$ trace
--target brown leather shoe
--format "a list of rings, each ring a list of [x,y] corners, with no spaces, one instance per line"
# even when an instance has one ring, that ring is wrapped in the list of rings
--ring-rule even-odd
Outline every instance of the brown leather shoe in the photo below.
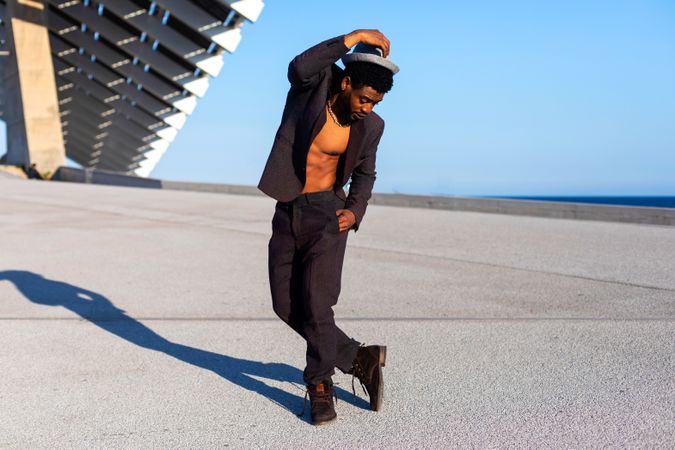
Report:
[[[353,363],[352,373],[353,377],[357,377],[368,396],[369,396],[371,409],[374,411],[380,411],[383,401],[384,385],[382,369],[385,365],[386,359],[386,346],[373,345],[371,346],[363,346],[359,348],[357,355]],[[355,391],[352,377],[352,387],[355,395]]]
[[[334,421],[337,417],[333,402],[334,391],[331,383],[324,382],[316,385],[309,385],[307,388],[307,393],[305,397],[305,403],[308,393],[310,401],[310,414],[313,425],[322,425]],[[300,415],[304,415],[305,407]]]

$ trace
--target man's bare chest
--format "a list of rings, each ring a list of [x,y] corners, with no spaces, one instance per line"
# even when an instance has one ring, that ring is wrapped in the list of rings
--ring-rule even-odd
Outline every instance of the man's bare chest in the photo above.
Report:
[[[325,155],[334,156],[339,156],[347,150],[350,134],[350,127],[340,127],[328,116],[324,125],[312,142],[310,149],[311,152],[318,152]]]

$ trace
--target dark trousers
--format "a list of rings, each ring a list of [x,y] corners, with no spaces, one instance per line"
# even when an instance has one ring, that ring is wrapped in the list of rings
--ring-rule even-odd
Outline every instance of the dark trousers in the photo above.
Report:
[[[269,274],[274,312],[307,341],[306,361],[307,365],[304,371],[304,381],[309,384],[316,384],[330,380],[336,366],[344,372],[350,371],[360,343],[350,338],[336,326],[332,308],[337,302],[341,286],[341,274],[348,232],[340,232],[335,210],[344,208],[344,202],[332,190],[314,193],[302,194],[293,201],[284,203],[278,202],[272,222],[273,233],[269,243]]]

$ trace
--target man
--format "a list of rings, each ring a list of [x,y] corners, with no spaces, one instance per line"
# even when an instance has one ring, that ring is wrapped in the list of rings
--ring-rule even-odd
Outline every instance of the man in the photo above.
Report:
[[[386,347],[379,345],[364,346],[349,337],[335,325],[332,307],[337,303],[341,282],[341,274],[348,230],[357,230],[362,221],[375,179],[375,153],[384,128],[384,121],[371,110],[390,89],[398,67],[388,60],[390,41],[378,30],[357,30],[351,33],[325,41],[296,56],[289,65],[288,78],[291,85],[279,128],[258,188],[278,201],[272,223],[273,233],[269,243],[269,277],[275,313],[307,341],[305,379],[308,389],[312,422],[318,425],[335,419],[332,377],[335,367],[358,378],[370,397],[371,410],[380,410],[383,396],[382,368],[385,364]],[[345,195],[343,187],[351,177],[349,196]],[[334,64],[341,56],[345,67],[344,71]],[[346,54],[355,46],[354,52]]]
[[[37,169],[37,167],[36,163],[32,163],[29,167],[26,173],[29,179],[35,179],[42,180],[44,179],[40,173]]]

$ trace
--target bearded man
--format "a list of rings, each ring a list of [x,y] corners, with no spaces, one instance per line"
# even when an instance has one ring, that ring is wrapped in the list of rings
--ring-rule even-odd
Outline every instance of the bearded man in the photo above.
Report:
[[[290,87],[280,125],[258,187],[277,202],[272,224],[273,233],[269,243],[269,278],[275,314],[306,340],[306,366],[303,377],[308,389],[312,422],[318,425],[332,421],[337,417],[334,407],[332,377],[335,367],[358,378],[369,395],[371,409],[377,411],[382,405],[384,384],[382,372],[386,359],[386,347],[382,345],[363,345],[336,326],[332,307],[337,303],[341,285],[341,275],[348,231],[358,229],[362,222],[375,180],[376,150],[384,129],[384,121],[372,110],[393,86],[393,75],[400,69],[389,60],[390,41],[378,30],[357,30],[320,43],[295,57],[287,68]],[[340,57],[345,66],[344,70],[335,64]],[[347,196],[342,189],[351,180]]]

